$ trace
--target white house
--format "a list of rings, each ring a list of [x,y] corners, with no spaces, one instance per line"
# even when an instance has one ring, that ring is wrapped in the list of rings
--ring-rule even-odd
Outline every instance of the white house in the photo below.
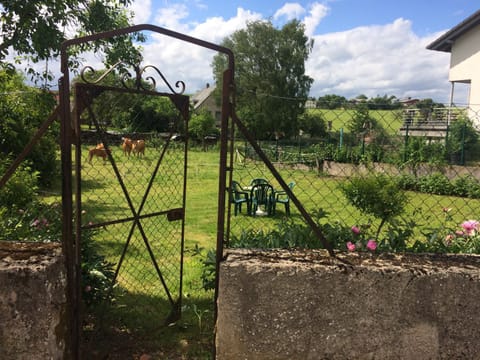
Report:
[[[448,52],[450,53],[450,61],[449,80],[452,84],[451,91],[451,99],[453,99],[455,88],[455,83],[460,83],[469,84],[469,93],[467,101],[468,105],[468,114],[471,120],[478,126],[480,125],[480,10],[479,10],[428,45],[426,49]]]
[[[194,110],[196,112],[203,110],[210,112],[212,116],[216,121],[216,126],[220,128],[221,116],[221,107],[214,95],[215,86],[211,86],[207,83],[205,87],[193,95],[190,100]]]

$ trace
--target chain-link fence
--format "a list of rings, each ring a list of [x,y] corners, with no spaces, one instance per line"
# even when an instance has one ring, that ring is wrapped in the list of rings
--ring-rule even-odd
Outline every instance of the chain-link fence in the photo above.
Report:
[[[89,128],[82,126],[80,143],[77,147],[74,167],[78,169],[77,208],[81,215],[77,218],[81,223],[82,240],[91,234],[91,241],[95,243],[104,262],[110,265],[108,281],[102,282],[92,276],[92,281],[105,287],[108,306],[101,308],[101,315],[109,317],[109,326],[130,329],[141,329],[146,332],[178,317],[180,310],[183,254],[186,159],[186,144],[172,142],[173,131],[148,133],[119,131],[110,119],[118,119],[118,109],[130,109],[128,116],[135,119],[144,118],[145,95],[131,94],[127,97],[107,91],[100,96],[85,100],[90,94],[88,86],[84,89],[78,85],[77,95],[88,106],[77,115],[81,122],[91,122]],[[89,301],[89,291],[84,289],[84,298]],[[181,116],[176,113],[177,123],[182,123]],[[84,278],[84,286],[90,286]]]
[[[383,239],[408,236],[410,246],[416,241],[428,241],[436,230],[446,228],[446,222],[459,225],[468,219],[476,219],[480,206],[480,176],[478,165],[480,144],[475,121],[478,115],[469,108],[447,107],[424,109],[403,108],[390,110],[370,109],[366,106],[350,104],[348,108],[334,109],[308,109],[309,113],[324,127],[324,131],[314,137],[300,129],[295,136],[287,139],[276,133],[256,140],[259,146],[297,198],[315,221],[331,232],[334,226],[338,235],[353,227],[368,232],[372,239],[381,226],[381,233],[377,237]],[[291,246],[308,245],[308,240],[299,243],[287,228],[296,230],[294,223],[302,223],[302,216],[256,151],[240,132],[236,130],[236,138],[233,148],[233,167],[232,178],[237,188],[231,188],[231,204],[230,245],[265,246],[266,235],[275,233],[277,237],[292,237]],[[378,204],[386,199],[376,198],[375,194],[351,194],[362,189],[355,180],[366,181],[373,178],[382,178],[385,183],[370,183],[364,186],[377,186],[377,193],[391,184],[407,197],[405,202]],[[260,204],[252,187],[255,179],[265,179],[273,188],[270,205]]]

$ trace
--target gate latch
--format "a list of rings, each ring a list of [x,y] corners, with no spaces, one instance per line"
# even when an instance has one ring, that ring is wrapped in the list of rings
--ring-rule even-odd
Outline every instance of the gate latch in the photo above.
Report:
[[[168,221],[173,221],[182,220],[184,216],[184,209],[182,208],[178,208],[176,209],[172,209],[168,211],[167,216]]]

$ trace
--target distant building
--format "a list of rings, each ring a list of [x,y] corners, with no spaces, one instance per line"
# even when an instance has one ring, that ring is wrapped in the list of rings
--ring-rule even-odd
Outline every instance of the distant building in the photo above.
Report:
[[[414,99],[416,98],[407,97],[409,98],[401,99],[400,98],[399,103],[401,103],[403,107],[409,107],[414,105],[418,103],[419,101],[419,99]]]
[[[305,108],[308,109],[314,109],[318,106],[316,106],[316,101],[313,99],[308,99],[305,103]]]
[[[453,99],[454,89],[455,83],[464,83],[470,85],[468,104],[468,115],[477,126],[480,125],[480,9],[427,46],[427,49],[451,53],[450,60],[449,80],[452,84],[451,91],[451,99]]]
[[[202,110],[209,111],[216,121],[216,126],[219,127],[221,120],[221,106],[217,102],[214,95],[215,86],[211,86],[207,82],[206,87],[191,96],[190,100],[194,110],[196,113]]]

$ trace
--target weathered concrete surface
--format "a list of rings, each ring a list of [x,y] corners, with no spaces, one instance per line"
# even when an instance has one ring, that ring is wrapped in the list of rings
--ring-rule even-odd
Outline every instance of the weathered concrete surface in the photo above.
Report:
[[[220,268],[216,349],[217,359],[289,359],[396,359],[480,359],[480,256],[338,254],[338,259],[330,258],[325,252],[292,252],[286,251],[266,252],[251,250],[229,250]]]
[[[395,165],[386,163],[371,163],[368,167],[362,164],[340,163],[332,161],[323,161],[321,170],[327,174],[332,176],[343,177],[349,177],[361,174],[368,174],[372,172],[377,173],[383,173],[392,176],[398,176],[404,174],[423,176],[429,175],[436,172],[444,174],[448,179],[452,180],[462,176],[472,175],[475,179],[480,180],[480,167],[476,166],[462,166],[456,165],[442,166],[427,164],[419,164],[414,170],[407,167],[402,169]]]
[[[66,281],[64,264],[60,246],[56,244],[16,243],[1,241],[0,246],[0,359],[18,360],[47,359],[64,359],[66,328],[65,314],[66,308]]]

